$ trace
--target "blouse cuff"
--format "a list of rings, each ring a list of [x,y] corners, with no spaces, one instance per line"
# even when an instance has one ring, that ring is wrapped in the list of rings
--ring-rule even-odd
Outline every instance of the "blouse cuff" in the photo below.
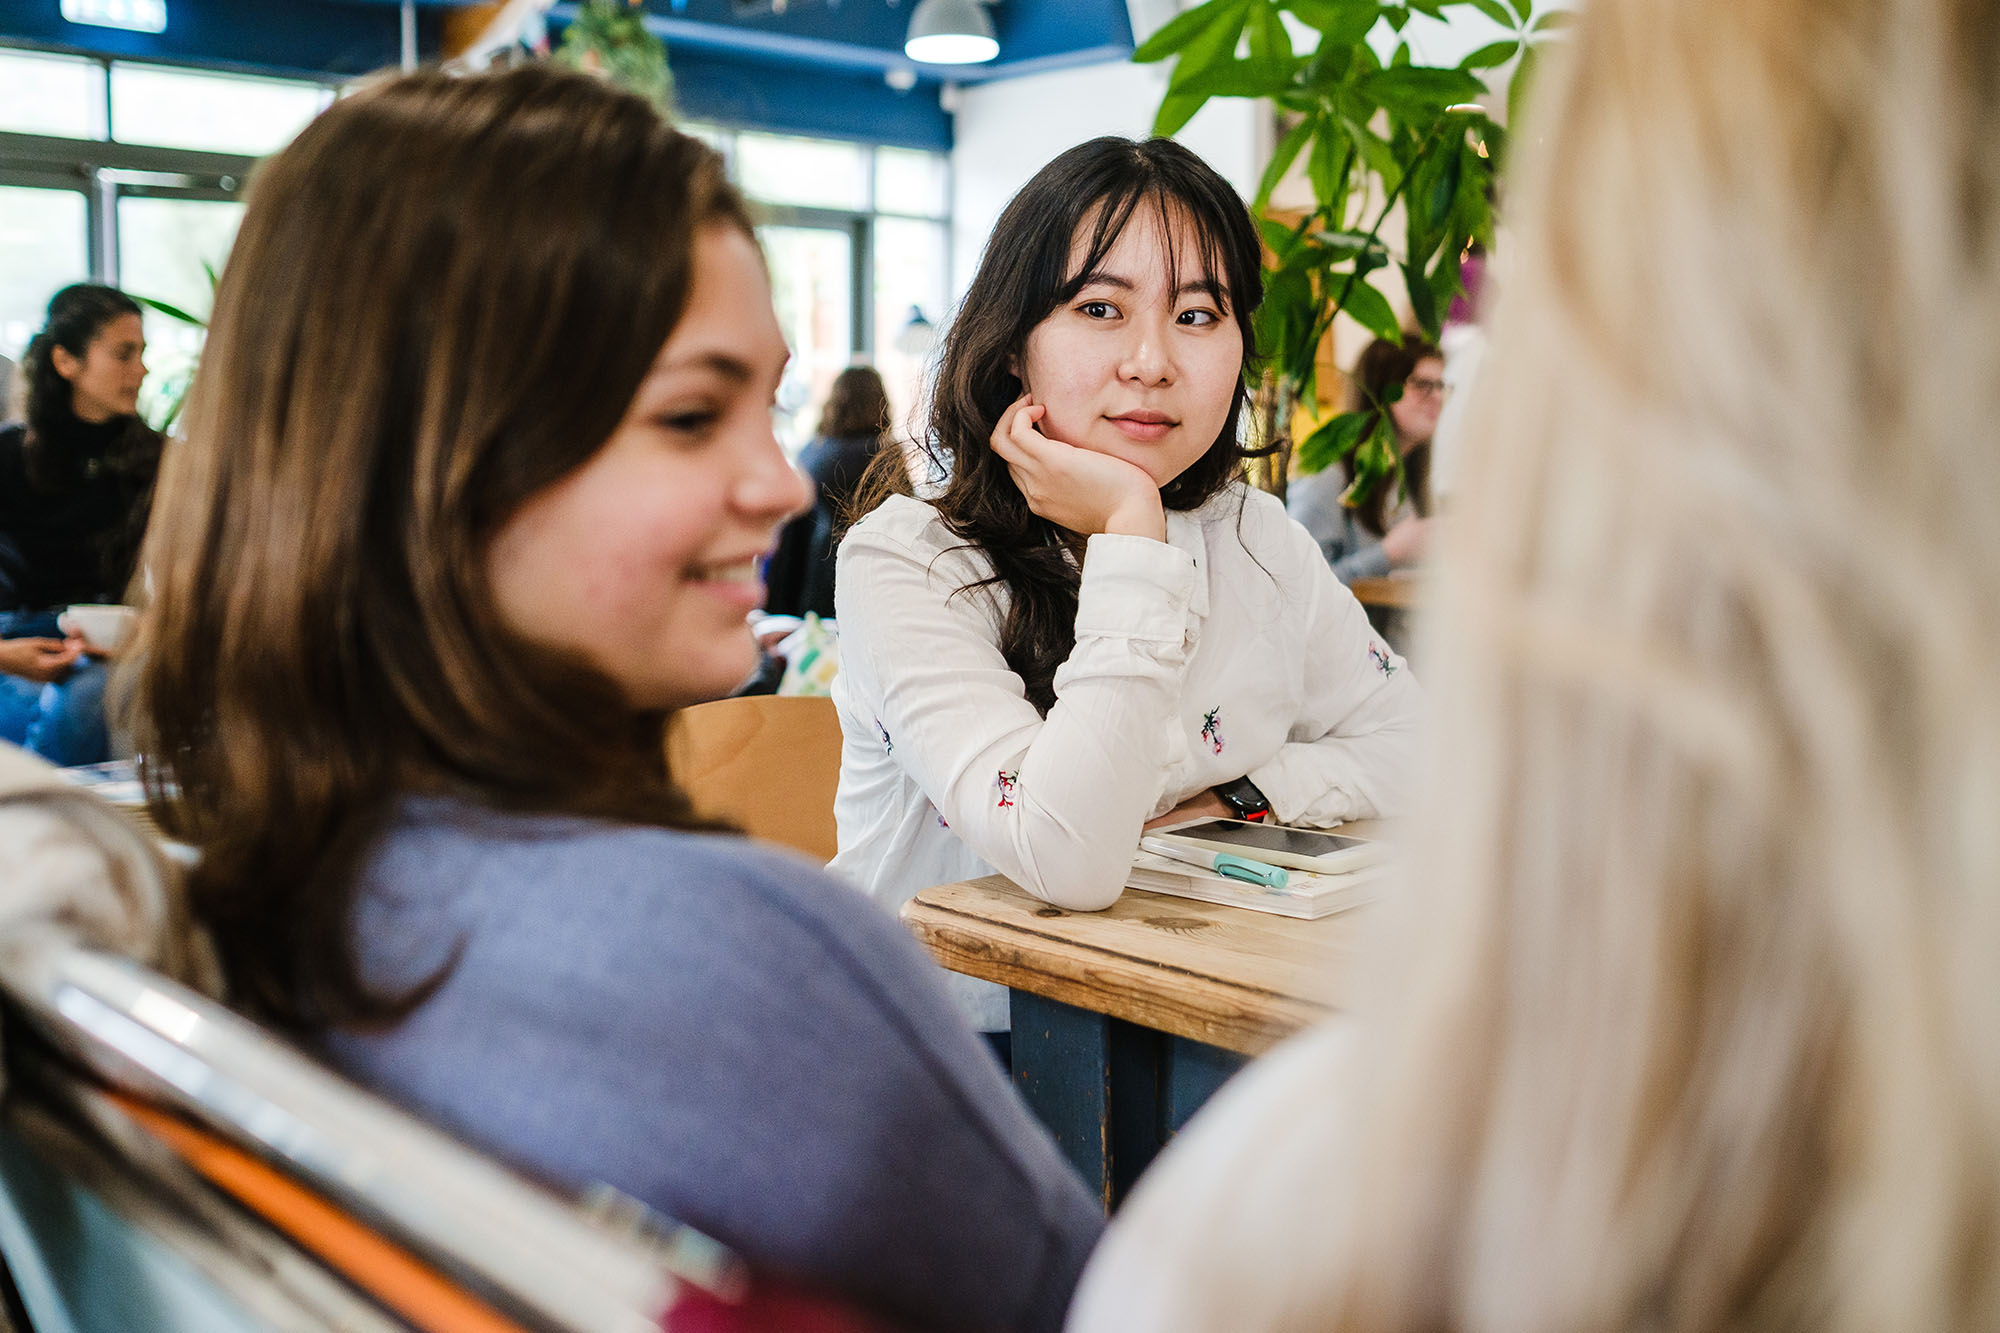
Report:
[[[1340,784],[1330,781],[1324,770],[1324,763],[1311,760],[1313,746],[1286,742],[1270,760],[1246,775],[1264,795],[1271,808],[1272,823],[1292,825],[1323,801],[1338,809],[1340,819],[1355,817],[1353,802],[1344,792],[1334,800],[1326,800]],[[1326,811],[1313,811],[1320,816]]]
[[[1172,545],[1142,537],[1120,534],[1096,534],[1089,538],[1083,568],[1076,621],[1077,639],[1089,636],[1127,637],[1179,643],[1184,640],[1197,571],[1192,556]]]

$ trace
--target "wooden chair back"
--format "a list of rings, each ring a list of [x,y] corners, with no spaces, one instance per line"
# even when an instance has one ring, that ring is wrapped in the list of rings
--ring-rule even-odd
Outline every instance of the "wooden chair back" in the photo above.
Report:
[[[670,773],[703,814],[730,821],[753,837],[792,848],[825,862],[838,850],[833,809],[840,767],[841,733],[835,707],[829,698],[758,695],[713,701],[677,711],[670,721],[666,741]]]

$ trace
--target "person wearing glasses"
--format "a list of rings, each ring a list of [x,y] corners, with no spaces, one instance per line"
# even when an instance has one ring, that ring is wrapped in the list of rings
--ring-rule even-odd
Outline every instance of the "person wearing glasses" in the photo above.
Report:
[[[1424,559],[1432,520],[1429,486],[1432,441],[1447,394],[1440,351],[1417,334],[1406,334],[1401,344],[1378,338],[1364,351],[1355,368],[1350,411],[1387,412],[1394,425],[1403,468],[1402,481],[1380,487],[1361,504],[1349,508],[1341,500],[1351,481],[1348,463],[1293,480],[1288,490],[1287,511],[1312,534],[1341,582],[1389,575]],[[1384,401],[1392,388],[1400,385],[1404,392],[1393,402]]]

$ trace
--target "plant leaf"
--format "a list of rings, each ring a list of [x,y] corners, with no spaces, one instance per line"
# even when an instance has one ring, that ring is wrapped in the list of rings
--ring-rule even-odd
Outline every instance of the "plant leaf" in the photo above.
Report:
[[[1451,214],[1463,176],[1463,152],[1449,146],[1446,151],[1439,153],[1439,171],[1436,179],[1432,182],[1427,203],[1426,232],[1442,231]]]
[[[1281,264],[1287,263],[1303,232],[1306,220],[1296,227],[1286,225],[1269,217],[1258,216],[1255,221],[1266,245]]]
[[[1375,71],[1362,75],[1355,80],[1356,91],[1396,114],[1412,120],[1429,121],[1447,106],[1474,100],[1486,91],[1481,81],[1468,71],[1416,66],[1405,66]]]
[[[1357,279],[1351,286],[1341,310],[1377,336],[1401,344],[1402,334],[1399,322],[1387,298],[1376,288],[1364,279]]]
[[[1362,41],[1382,16],[1383,7],[1378,0],[1289,0],[1285,7],[1302,21],[1322,34],[1322,44],[1353,45]]]
[[[1523,48],[1520,58],[1512,73],[1508,91],[1508,124],[1511,132],[1516,132],[1523,123],[1523,112],[1529,101],[1539,64],[1539,47],[1535,44],[1529,44]]]
[[[1308,140],[1312,138],[1317,123],[1313,117],[1304,117],[1283,136],[1275,147],[1272,158],[1263,175],[1253,205],[1253,210],[1261,210],[1266,206],[1275,187],[1282,179]]]
[[[1210,27],[1225,20],[1231,12],[1244,10],[1249,0],[1209,0],[1209,2],[1180,13],[1155,32],[1135,50],[1131,58],[1136,63],[1152,63],[1181,51]]]
[[[1530,18],[1533,6],[1533,0],[1509,0],[1512,6],[1522,24],[1526,24]]]
[[[1373,415],[1368,410],[1338,414],[1317,426],[1295,449],[1294,466],[1302,476],[1321,471],[1351,453],[1359,442]]]
[[[1350,120],[1345,123],[1367,167],[1382,178],[1384,193],[1392,193],[1400,187],[1404,173],[1403,168],[1390,144],[1363,124]]]
[[[1281,55],[1273,61],[1232,60],[1212,66],[1186,80],[1172,85],[1175,92],[1207,98],[1218,97],[1272,97],[1291,87],[1295,61]]]
[[[1249,50],[1250,60],[1264,64],[1289,63],[1294,53],[1291,36],[1284,26],[1278,10],[1269,0],[1258,0],[1246,26],[1250,37]]]
[[[1315,139],[1308,160],[1308,175],[1317,199],[1323,207],[1335,201],[1340,182],[1336,178],[1344,174],[1340,160],[1348,150],[1342,138],[1322,119],[1319,123],[1321,131]]]
[[[169,303],[141,295],[133,294],[133,299],[140,304],[150,308],[172,319],[199,328],[207,328],[207,321]]]
[[[1572,11],[1556,8],[1552,8],[1545,11],[1532,22],[1527,31],[1537,34],[1558,32],[1571,26],[1575,17]]]
[[[1354,507],[1365,502],[1398,469],[1398,460],[1394,445],[1394,425],[1390,415],[1386,412],[1373,414],[1373,426],[1353,452],[1350,470],[1353,478],[1342,498],[1343,505]]]
[[[1247,14],[1248,0],[1216,0],[1225,6],[1217,20],[1188,41],[1182,49],[1169,82],[1168,91],[1156,116],[1153,133],[1163,137],[1175,133],[1187,123],[1208,99],[1209,94],[1187,86],[1215,66],[1234,61],[1234,52]]]
[[[1460,62],[1459,68],[1463,70],[1483,69],[1503,65],[1519,51],[1521,43],[1516,40],[1508,40],[1487,45],[1470,54]]]
[[[1259,346],[1270,350],[1272,355],[1281,359],[1295,350],[1297,343],[1309,333],[1313,299],[1310,282],[1303,271],[1287,264],[1266,275],[1265,298],[1253,315],[1253,329]]]
[[[1509,10],[1497,0],[1461,0],[1470,4],[1502,27],[1510,30],[1516,30],[1519,26]]]
[[[1411,301],[1413,315],[1422,331],[1433,340],[1438,332],[1438,315],[1436,297],[1420,263],[1405,263],[1401,265],[1405,278],[1405,285]]]
[[[1184,127],[1209,99],[1206,94],[1192,94],[1174,91],[1165,96],[1157,113],[1151,132],[1154,137],[1170,137]]]

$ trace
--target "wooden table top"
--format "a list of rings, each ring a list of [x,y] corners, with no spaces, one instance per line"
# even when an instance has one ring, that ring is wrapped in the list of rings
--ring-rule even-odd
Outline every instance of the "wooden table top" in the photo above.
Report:
[[[943,967],[1226,1049],[1254,1055],[1331,1012],[1337,1004],[1368,910],[1362,908],[1311,921],[1129,889],[1105,912],[1071,912],[1035,899],[1003,876],[990,877],[926,889],[902,909],[901,917]]]
[[[1413,609],[1419,604],[1418,580],[1407,577],[1368,577],[1354,579],[1348,586],[1358,601],[1367,606],[1401,609]]]

